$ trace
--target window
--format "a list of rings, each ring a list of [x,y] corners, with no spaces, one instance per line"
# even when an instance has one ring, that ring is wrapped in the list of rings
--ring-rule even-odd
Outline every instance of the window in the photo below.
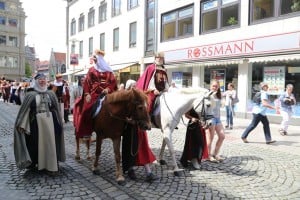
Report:
[[[121,14],[121,0],[112,0],[112,17],[116,16]]]
[[[84,15],[82,14],[80,14],[79,23],[79,32],[84,31]]]
[[[5,46],[6,44],[6,36],[4,35],[0,35],[0,46],[3,46],[1,45]]]
[[[132,9],[138,6],[138,0],[128,0],[128,10]]]
[[[119,28],[115,28],[113,31],[113,51],[118,51],[119,49]]]
[[[105,33],[101,33],[100,36],[100,49],[104,51],[105,51]]]
[[[266,0],[262,1],[258,0],[251,0],[250,3],[250,14],[251,22],[259,22],[267,20],[274,20],[274,18],[277,18],[282,16],[293,15],[300,15],[300,0]]]
[[[101,5],[99,7],[99,23],[105,21],[106,21],[107,17],[107,3],[105,2],[101,2]]]
[[[75,35],[76,33],[76,20],[73,18],[71,22],[71,29],[70,27],[71,31],[70,29],[71,35]]]
[[[14,47],[18,47],[17,38],[18,37],[15,37],[9,36],[8,44],[6,45]]]
[[[235,27],[239,25],[240,17],[240,0],[211,0],[209,1],[205,1],[201,3],[201,32],[206,32],[220,29],[225,28],[230,28]]]
[[[189,6],[189,7],[179,9],[166,14],[162,15],[162,40],[164,41],[175,38],[186,36],[191,36],[193,33],[193,6]]]
[[[17,27],[18,21],[17,23],[17,19],[8,19],[8,25],[12,27]]]
[[[92,56],[93,52],[93,37],[90,37],[89,40],[89,56]]]
[[[283,15],[291,13],[298,12],[300,11],[300,0],[281,0],[280,5],[280,14]]]
[[[17,58],[10,56],[9,55],[6,59],[5,64],[6,67],[13,68],[17,68],[18,66],[18,62]]]
[[[90,8],[88,15],[88,27],[93,27],[95,25],[94,23],[95,19],[94,21],[95,17],[95,12],[94,8]]]
[[[80,41],[79,44],[79,57],[82,58],[83,56],[83,41]]]
[[[76,48],[76,46],[75,41],[72,41],[71,50],[71,54],[75,54]]]
[[[146,45],[145,52],[146,50],[146,55],[153,53],[154,49],[154,31],[155,33],[154,14],[155,10],[154,7],[155,5],[154,0],[147,0],[146,18],[146,42],[145,40]]]
[[[5,25],[6,23],[6,18],[2,16],[0,16],[0,25]]]
[[[5,10],[5,2],[0,1],[0,10]]]
[[[129,45],[130,49],[132,47],[136,47],[136,42],[137,28],[137,24],[138,23],[134,22],[132,24],[131,22],[129,29],[130,29],[129,32],[130,30],[129,37]]]

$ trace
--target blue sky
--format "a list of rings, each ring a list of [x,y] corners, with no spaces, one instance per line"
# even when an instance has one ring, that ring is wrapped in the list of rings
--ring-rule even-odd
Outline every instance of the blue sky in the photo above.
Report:
[[[35,48],[37,57],[41,60],[49,60],[52,47],[55,52],[66,52],[66,43],[65,45],[66,31],[66,14],[65,14],[67,3],[63,0],[19,0],[22,2],[22,6],[25,12],[26,17],[25,22],[25,31],[26,35],[25,40],[25,45],[34,46]]]

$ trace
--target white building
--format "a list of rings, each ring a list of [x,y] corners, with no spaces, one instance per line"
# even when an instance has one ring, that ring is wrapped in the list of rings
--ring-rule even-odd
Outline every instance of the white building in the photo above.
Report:
[[[149,0],[145,1],[131,0],[124,0],[88,1],[79,0],[68,2],[68,22],[69,32],[67,40],[69,42],[68,59],[72,54],[79,55],[78,65],[70,66],[69,73],[88,67],[88,57],[92,54],[94,49],[99,48],[106,51],[106,58],[113,68],[121,74],[125,72],[132,76],[135,66],[138,73],[142,72],[145,66],[153,61],[153,53],[157,51],[165,51],[166,66],[170,78],[182,87],[195,86],[209,87],[210,79],[218,78],[224,91],[228,82],[233,82],[237,89],[240,101],[236,107],[236,113],[242,117],[249,117],[251,109],[251,98],[260,81],[267,81],[270,87],[270,94],[273,101],[284,89],[286,84],[290,83],[294,84],[294,93],[299,101],[300,97],[300,72],[300,9],[298,0],[252,0],[248,1],[234,0]],[[280,119],[276,113],[270,113],[271,120],[279,121]],[[299,103],[296,109],[296,116],[300,116]],[[292,120],[297,121],[296,117]]]

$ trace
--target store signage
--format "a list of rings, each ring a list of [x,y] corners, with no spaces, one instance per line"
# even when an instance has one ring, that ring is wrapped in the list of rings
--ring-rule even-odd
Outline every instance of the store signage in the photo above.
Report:
[[[166,63],[171,62],[189,61],[196,60],[206,60],[222,58],[226,58],[235,57],[239,56],[252,57],[256,55],[262,56],[264,54],[275,53],[279,52],[281,53],[287,51],[299,50],[300,46],[300,32],[293,32],[284,34],[267,36],[241,40],[220,43],[210,44],[187,48],[168,51],[165,51],[165,59]]]
[[[264,67],[263,81],[267,83],[269,87],[268,92],[268,94],[277,95],[281,94],[284,91],[285,87],[285,67],[283,66],[272,66],[270,67]]]

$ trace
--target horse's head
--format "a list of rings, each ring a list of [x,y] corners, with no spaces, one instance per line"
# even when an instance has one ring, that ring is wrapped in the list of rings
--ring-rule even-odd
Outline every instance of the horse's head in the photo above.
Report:
[[[194,105],[193,106],[195,111],[198,113],[200,121],[205,125],[203,126],[207,126],[211,125],[211,122],[213,117],[212,112],[215,107],[216,106],[215,101],[212,100],[212,98],[215,98],[216,92],[210,91],[208,91],[202,95],[194,101]]]
[[[132,89],[132,100],[131,102],[133,106],[131,114],[133,115],[131,117],[133,121],[135,121],[140,129],[145,130],[150,130],[151,128],[151,123],[150,116],[149,116],[147,103],[148,99],[146,94],[140,90],[138,89]]]

